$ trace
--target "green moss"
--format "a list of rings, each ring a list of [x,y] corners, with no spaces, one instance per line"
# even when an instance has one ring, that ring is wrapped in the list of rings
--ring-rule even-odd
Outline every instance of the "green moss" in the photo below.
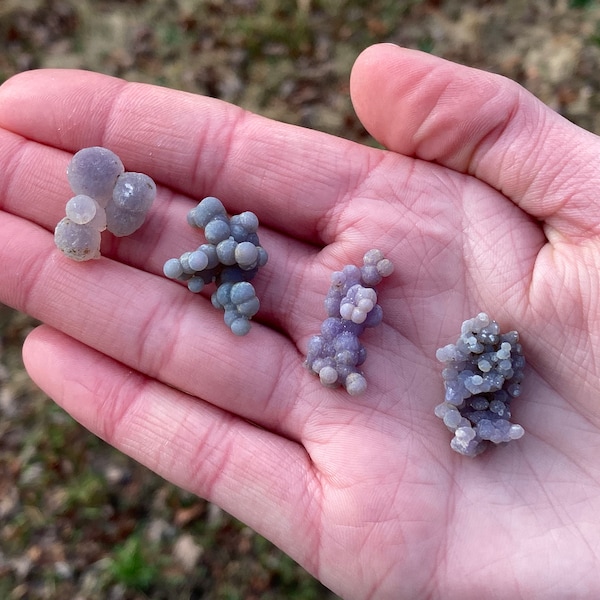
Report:
[[[146,591],[159,582],[160,576],[160,569],[155,560],[150,560],[149,554],[146,549],[146,545],[138,534],[130,536],[124,543],[117,546],[112,553],[110,565],[108,570],[116,582],[135,590]]]

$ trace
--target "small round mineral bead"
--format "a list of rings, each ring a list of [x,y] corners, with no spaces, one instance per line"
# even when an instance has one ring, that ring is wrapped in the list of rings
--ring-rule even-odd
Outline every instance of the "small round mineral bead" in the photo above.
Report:
[[[211,294],[211,303],[214,308],[220,310],[221,310],[225,307],[219,302],[218,297],[217,290]]]
[[[216,250],[216,246],[213,244],[203,244],[196,249],[202,252],[208,257],[207,269],[213,269],[219,265],[219,259]]]
[[[346,378],[345,385],[346,390],[351,396],[355,396],[363,394],[366,390],[367,386],[367,382],[363,375],[357,372],[349,374]]]
[[[204,234],[207,242],[217,245],[224,240],[228,239],[230,235],[230,228],[228,222],[217,217],[208,222],[204,229]]]
[[[114,204],[114,202],[109,202],[106,207],[106,212],[107,228],[111,233],[117,237],[122,237],[130,235],[139,229],[144,222],[146,216],[144,212],[131,212],[123,209]]]
[[[376,266],[380,261],[384,259],[384,255],[380,250],[376,249],[371,249],[365,253],[363,257],[363,261],[365,265],[371,265]]]
[[[344,286],[346,282],[346,274],[342,271],[335,271],[330,275],[331,286],[334,290],[339,292]]]
[[[380,283],[382,279],[382,277],[379,273],[375,265],[366,265],[361,268],[361,280],[365,285],[374,286]]]
[[[93,220],[97,213],[98,205],[92,197],[83,194],[79,194],[71,198],[67,203],[65,209],[67,219],[68,218],[74,223],[82,225],[89,223]]]
[[[376,267],[379,274],[383,277],[387,277],[392,274],[394,270],[394,266],[392,262],[388,259],[383,259],[377,263]]]
[[[230,324],[230,328],[233,333],[238,336],[243,336],[249,333],[251,326],[250,321],[246,318],[237,318]]]
[[[337,370],[333,367],[329,366],[322,367],[318,372],[321,383],[326,386],[331,386],[337,383],[338,378],[338,374]]]
[[[511,440],[520,439],[525,434],[524,430],[522,426],[517,424],[511,424],[511,426],[509,432],[509,436]]]
[[[469,442],[475,438],[476,434],[475,430],[469,426],[463,426],[458,428],[455,432],[455,438],[462,442]]]
[[[481,312],[476,316],[474,320],[476,329],[480,331],[482,329],[488,326],[489,326],[491,320],[487,314],[483,312]]]
[[[208,257],[205,252],[201,250],[197,250],[189,254],[188,259],[188,263],[190,268],[197,272],[205,269],[208,265]]]
[[[231,300],[231,291],[234,284],[227,282],[229,283],[224,283],[219,286],[216,292],[216,298],[219,304],[223,307],[233,304]]]
[[[319,357],[314,360],[311,365],[311,368],[314,373],[318,374],[323,367],[329,366],[335,369],[335,361],[330,357]]]
[[[258,230],[259,222],[256,214],[250,211],[246,211],[239,214],[238,217],[240,223],[248,233],[254,233]]]
[[[163,272],[167,278],[176,279],[183,275],[183,268],[179,259],[173,258],[166,261],[163,267]]]
[[[260,307],[260,300],[255,296],[247,300],[236,305],[237,310],[242,316],[250,318],[255,315],[258,311]]]
[[[361,343],[357,336],[352,333],[348,331],[343,331],[337,335],[334,341],[334,348],[338,351],[347,350],[354,351],[358,351],[361,345]]]
[[[507,391],[510,396],[512,397],[516,397],[520,395],[521,393],[521,388],[519,384],[517,383],[512,383],[507,387]]]
[[[194,274],[194,270],[189,264],[189,257],[191,256],[191,252],[184,252],[179,258],[180,263],[182,267],[184,274],[188,274],[189,275]]]
[[[243,318],[236,309],[233,305],[226,305],[224,308],[224,313],[223,318],[226,325],[230,328],[234,321],[238,320]]]
[[[253,286],[250,282],[238,282],[231,286],[230,294],[230,298],[232,303],[238,305],[248,301],[256,297],[255,290]]]
[[[217,216],[225,216],[226,214],[225,207],[219,199],[215,197],[205,197],[190,213],[190,218],[187,220],[192,222],[196,227],[203,228]]]
[[[352,316],[355,309],[355,307],[352,303],[348,302],[349,303],[343,304],[339,307],[339,312],[342,318],[348,320],[352,320]]]
[[[120,208],[132,212],[136,212],[147,213],[154,201],[157,191],[155,182],[147,174],[132,172],[125,172],[118,177],[114,187],[112,196],[113,202]]]
[[[507,342],[503,342],[500,347],[500,348],[496,353],[497,358],[501,360],[510,358],[511,350],[512,349],[511,344]]]
[[[455,437],[451,441],[450,445],[452,449],[461,454],[467,456],[475,456],[481,452],[482,444],[480,441],[474,439],[472,440],[467,440],[463,438],[457,438],[455,434]]]
[[[344,329],[344,325],[339,321],[341,320],[331,317],[324,320],[321,325],[321,335],[327,340],[332,340],[338,336]]]
[[[307,360],[310,359],[311,361],[318,356],[320,356],[324,345],[324,341],[322,335],[313,335],[309,340],[307,346]]]
[[[438,361],[442,362],[446,362],[460,360],[461,356],[458,355],[458,351],[457,347],[453,344],[449,344],[436,350],[436,357]]]
[[[201,292],[205,284],[204,280],[200,277],[191,277],[187,282],[187,286],[189,290],[194,293],[198,293]]]
[[[486,410],[491,406],[487,399],[481,396],[476,396],[471,399],[469,403],[472,408],[477,411],[484,411]]]
[[[258,255],[257,262],[258,266],[261,267],[265,266],[268,261],[268,254],[265,249],[261,246],[257,246],[258,251]]]
[[[326,297],[324,302],[325,310],[329,318],[330,317],[340,317],[340,303],[342,298],[341,291],[334,289],[330,289]]]
[[[377,295],[376,291],[372,288],[361,286],[357,286],[355,289],[355,293],[354,297],[357,302],[364,300],[369,300],[371,303],[371,308],[377,301]]]
[[[491,440],[494,434],[495,429],[494,425],[491,420],[487,419],[481,419],[477,425],[477,433],[481,439]]]
[[[235,260],[242,267],[256,264],[258,257],[258,249],[255,245],[250,242],[240,242],[235,248],[234,254]]]
[[[455,408],[451,408],[453,409],[448,410],[443,417],[444,424],[452,430],[456,430],[462,418],[460,412]]]
[[[499,400],[492,400],[490,403],[490,410],[494,413],[501,416],[501,417],[504,416],[504,412],[506,409],[506,404],[505,404]]]
[[[236,220],[235,221],[235,216],[231,217],[229,224],[230,226],[230,235],[235,241],[239,243],[248,241],[248,233],[244,227]]]
[[[99,231],[88,224],[79,224],[72,222],[67,216],[56,225],[54,237],[56,246],[68,257],[76,261],[85,261],[100,257],[100,250],[101,236]]]
[[[336,353],[334,358],[337,365],[342,366],[351,366],[353,367],[357,365],[359,358],[359,352],[357,351],[343,350]]]
[[[445,402],[443,402],[435,406],[434,412],[435,416],[436,416],[441,419],[443,419],[447,413],[448,412],[450,411],[452,407],[448,404]]]
[[[72,189],[75,194],[83,194],[93,198],[104,208],[112,195],[113,189],[118,178],[124,171],[123,163],[115,153],[106,148],[95,146],[82,149],[73,156],[67,168],[67,178]]]
[[[369,311],[363,324],[366,327],[375,327],[381,323],[383,319],[383,311],[382,307],[377,303],[373,308],[373,309]]]
[[[343,268],[343,272],[346,278],[346,285],[348,289],[354,285],[360,284],[361,280],[361,272],[360,268],[354,265],[347,265]]]
[[[221,241],[217,244],[216,249],[219,260],[223,265],[227,266],[231,266],[236,264],[236,258],[235,254],[238,244],[232,237],[228,237],[228,238]]]
[[[480,371],[485,373],[490,371],[492,367],[492,365],[489,360],[485,359],[482,359],[478,361],[477,365]]]

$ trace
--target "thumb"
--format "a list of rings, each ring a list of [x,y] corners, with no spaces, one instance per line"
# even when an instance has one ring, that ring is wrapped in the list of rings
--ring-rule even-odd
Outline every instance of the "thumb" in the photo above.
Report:
[[[514,82],[503,77],[460,65],[420,52],[388,44],[371,46],[361,54],[354,65],[351,78],[351,93],[356,112],[367,130],[390,150],[441,164],[455,170],[473,175],[497,189],[531,215],[545,222],[549,240],[557,233],[561,236],[582,239],[600,233],[600,204],[594,200],[600,179],[597,163],[600,147],[597,137],[568,122]]]

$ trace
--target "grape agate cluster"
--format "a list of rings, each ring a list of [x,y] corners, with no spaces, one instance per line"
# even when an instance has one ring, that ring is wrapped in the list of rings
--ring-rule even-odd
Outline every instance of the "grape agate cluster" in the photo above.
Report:
[[[376,326],[382,321],[383,313],[381,306],[377,302],[377,294],[374,287],[393,272],[393,265],[379,250],[373,249],[368,251],[363,258],[363,266],[348,265],[331,275],[331,286],[325,300],[325,308],[328,316],[321,326],[321,333],[312,337],[309,341],[305,364],[310,371],[319,376],[321,383],[327,387],[343,386],[350,395],[363,394],[367,386],[366,380],[359,368],[366,360],[366,350],[358,338],[366,328]]]
[[[116,154],[104,147],[89,147],[81,150],[74,155],[67,168],[67,177],[74,195],[66,204],[66,217],[59,222],[55,229],[55,244],[68,257],[77,261],[85,261],[100,257],[101,232],[107,229],[116,236],[120,237],[132,234],[142,225],[156,195],[156,185],[150,177],[142,173],[126,172],[122,162]]]
[[[164,273],[168,278],[185,281],[189,290],[195,293],[201,292],[205,285],[214,282],[217,287],[211,298],[213,306],[224,311],[224,321],[235,335],[246,335],[250,329],[250,319],[258,312],[260,304],[251,281],[261,267],[265,265],[268,259],[267,253],[260,245],[257,231],[259,224],[257,216],[253,212],[248,211],[229,217],[221,201],[214,197],[205,197],[188,215],[188,224],[193,227],[203,229],[206,242],[193,251],[185,252],[178,258],[172,258],[166,261],[163,268]]]
[[[442,373],[445,389],[445,400],[435,408],[435,413],[454,435],[450,445],[458,453],[474,457],[484,451],[491,443],[498,444],[521,438],[525,432],[520,425],[511,423],[511,400],[520,395],[525,363],[518,332],[512,331],[502,334],[499,325],[485,313],[480,313],[474,318],[464,321],[456,344],[450,344],[438,349],[436,353],[437,359],[445,365]]]

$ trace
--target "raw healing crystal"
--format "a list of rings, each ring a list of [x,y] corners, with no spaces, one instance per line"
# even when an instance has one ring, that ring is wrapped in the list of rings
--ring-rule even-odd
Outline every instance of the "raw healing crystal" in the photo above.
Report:
[[[362,267],[347,265],[342,270],[332,273],[330,289],[325,299],[325,309],[328,316],[322,323],[320,334],[313,336],[309,341],[305,365],[313,373],[318,376],[322,384],[327,387],[343,386],[350,395],[360,395],[366,391],[367,383],[363,373],[359,368],[366,360],[366,350],[358,338],[367,327],[375,327],[382,321],[383,311],[377,301],[377,295],[374,286],[393,272],[393,265],[380,251],[373,249],[364,254]]]
[[[205,285],[214,282],[217,288],[210,298],[214,307],[224,311],[224,321],[234,334],[240,336],[246,335],[250,330],[250,319],[258,312],[260,304],[251,281],[261,267],[265,265],[268,259],[267,253],[260,245],[257,233],[258,219],[255,214],[249,211],[229,217],[221,201],[214,197],[206,197],[193,209],[188,213],[187,222],[191,227],[203,229],[206,242],[193,251],[185,252],[178,258],[171,258],[164,263],[163,271],[166,277],[186,282],[188,289],[195,293],[202,291]]]
[[[150,177],[140,173],[126,172],[119,157],[111,151],[102,147],[89,147],[78,151],[72,158],[67,168],[67,178],[73,191],[76,195],[68,201],[65,208],[66,216],[55,228],[55,245],[69,258],[79,261],[85,261],[100,257],[101,232],[107,229],[117,237],[127,236],[135,232],[143,223],[156,195],[156,185]]]
[[[442,374],[445,390],[444,402],[436,406],[435,413],[454,435],[450,445],[453,450],[467,456],[476,456],[492,444],[504,443],[523,437],[524,429],[519,425],[511,422],[511,401],[520,395],[524,374],[525,362],[518,332],[514,331],[502,334],[498,323],[482,312],[462,324],[460,336],[455,344],[449,344],[436,350],[436,358],[445,365]]]

